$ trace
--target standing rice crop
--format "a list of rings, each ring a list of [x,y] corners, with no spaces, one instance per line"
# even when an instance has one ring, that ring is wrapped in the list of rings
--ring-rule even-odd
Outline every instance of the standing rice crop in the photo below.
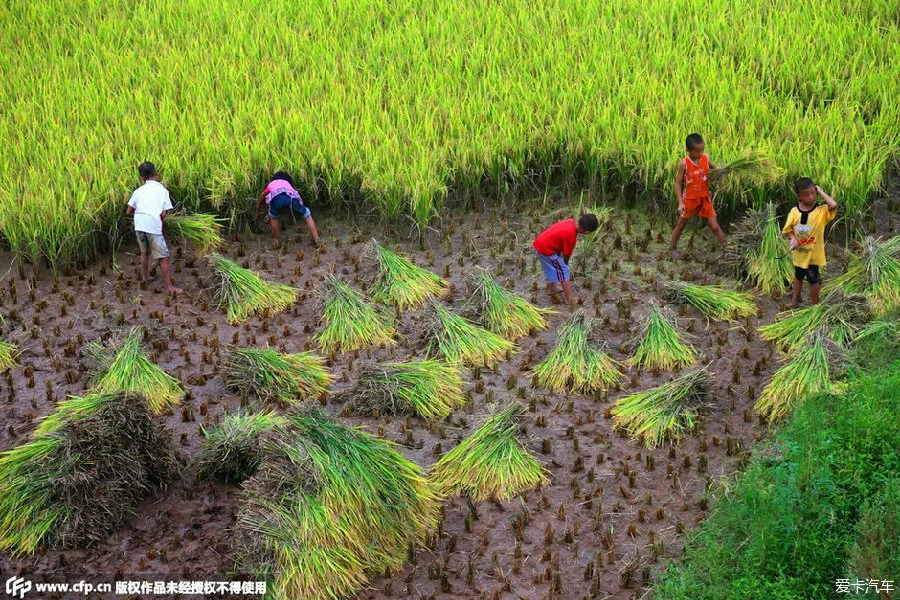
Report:
[[[721,320],[731,320],[755,315],[758,311],[752,295],[728,289],[721,286],[711,285],[698,285],[681,282],[668,282],[666,286],[667,298],[674,302],[690,304],[702,312],[707,318]]]
[[[166,233],[170,233],[191,241],[198,255],[205,255],[223,244],[222,229],[223,219],[219,218],[214,215],[198,213],[191,214],[179,213],[168,213],[165,218],[164,224]]]
[[[390,316],[373,306],[368,304],[360,294],[348,285],[329,274],[323,283],[324,313],[322,318],[323,328],[317,339],[325,352],[336,351],[351,351],[385,345],[391,345],[395,343],[396,330],[392,324]]]
[[[667,439],[677,443],[684,433],[693,429],[700,411],[709,398],[709,372],[704,368],[682,375],[660,386],[619,399],[611,409],[615,426],[626,430],[632,439],[640,439],[647,448],[654,448],[660,445]]]
[[[440,357],[451,363],[492,368],[506,357],[507,353],[515,348],[514,344],[452,312],[432,298],[430,302],[424,328],[426,341],[426,352],[433,356]]]
[[[840,346],[847,347],[859,332],[871,319],[871,310],[865,296],[856,294],[846,295],[838,288],[822,298],[821,302],[803,309],[779,313],[777,321],[759,328],[762,339],[773,342],[782,351],[791,352],[805,343],[808,335],[815,330],[823,330],[828,337]]]
[[[444,418],[465,404],[465,397],[462,391],[462,381],[458,368],[438,360],[424,360],[414,362],[371,364],[362,369],[355,387],[347,395],[356,414],[413,414],[429,419]]]
[[[475,320],[488,330],[510,340],[515,340],[533,331],[544,329],[547,325],[547,317],[552,311],[536,307],[520,296],[508,290],[496,282],[485,269],[477,268],[468,277],[470,292],[469,306]]]
[[[228,350],[223,358],[220,370],[223,374],[228,387],[240,393],[243,398],[254,398],[267,402],[274,402],[281,406],[295,405],[302,401],[325,394],[333,380],[332,376],[326,371],[323,358],[309,352],[283,354],[271,349],[236,349]]]
[[[0,340],[0,373],[1,373],[15,366],[19,352],[15,344]]]
[[[377,271],[375,277],[372,295],[373,300],[397,306],[401,310],[421,305],[430,296],[441,297],[447,293],[447,283],[437,275],[414,264],[408,259],[382,246],[373,239],[366,250],[366,257],[375,264]]]
[[[247,412],[225,413],[220,423],[210,428],[201,425],[201,431],[204,437],[196,459],[198,479],[214,479],[226,483],[240,483],[255,473],[262,459],[262,445],[261,438],[263,434],[287,423],[286,418],[273,412],[251,413]]]
[[[846,294],[863,294],[868,298],[875,313],[884,316],[900,307],[900,235],[887,240],[868,237],[863,240],[861,253],[851,259],[844,273],[826,283],[824,290],[826,294],[832,290],[841,288]]]
[[[534,368],[533,373],[538,384],[551,390],[561,392],[589,393],[614,386],[622,377],[621,365],[596,346],[592,340],[592,334],[596,327],[596,321],[581,309],[575,311],[560,328],[555,346],[544,360]]]
[[[143,329],[137,326],[130,329],[124,337],[119,339],[114,338],[104,343],[96,341],[88,345],[86,353],[95,363],[96,375],[96,390],[100,392],[135,392],[147,399],[153,414],[161,414],[169,410],[171,406],[179,403],[184,396],[184,391],[179,381],[166,373],[149,359],[141,349]]]
[[[210,262],[219,279],[217,292],[219,307],[226,307],[228,320],[233,324],[243,321],[251,315],[261,311],[279,312],[291,306],[296,300],[299,290],[285,284],[264,281],[255,273],[238,265],[218,254],[213,253],[210,258]]]
[[[781,231],[774,204],[770,202],[764,209],[750,211],[732,228],[724,258],[725,263],[731,267],[736,276],[745,278],[754,283],[759,293],[765,296],[778,296],[784,294],[794,274],[794,270],[788,244]]]
[[[540,462],[530,455],[519,438],[524,433],[523,421],[526,410],[522,403],[514,402],[500,411],[488,417],[482,426],[444,455],[434,466],[430,477],[444,494],[463,494],[475,501],[494,499],[506,500],[549,481],[548,474]]]
[[[634,356],[627,362],[632,365],[644,369],[659,369],[668,370],[687,367],[693,365],[696,361],[697,356],[696,352],[685,339],[683,334],[679,331],[675,317],[654,302],[651,302],[645,324]]]

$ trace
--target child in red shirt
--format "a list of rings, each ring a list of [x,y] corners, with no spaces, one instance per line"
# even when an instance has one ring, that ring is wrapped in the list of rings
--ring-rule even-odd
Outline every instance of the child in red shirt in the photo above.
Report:
[[[583,303],[581,298],[573,298],[571,291],[571,275],[568,265],[577,240],[577,235],[595,231],[599,225],[597,217],[593,214],[584,214],[578,220],[572,219],[561,221],[549,227],[536,237],[532,245],[535,253],[539,260],[548,283],[547,288],[553,303],[558,305],[557,286],[561,285],[567,302],[571,305]]]
[[[672,234],[670,246],[670,252],[677,252],[677,244],[684,228],[692,217],[696,214],[707,220],[710,228],[722,247],[726,246],[726,239],[716,219],[716,213],[712,204],[708,180],[710,171],[716,168],[704,151],[704,141],[698,133],[692,133],[686,137],[687,155],[679,164],[675,182],[675,189],[678,200],[678,213],[680,218]]]

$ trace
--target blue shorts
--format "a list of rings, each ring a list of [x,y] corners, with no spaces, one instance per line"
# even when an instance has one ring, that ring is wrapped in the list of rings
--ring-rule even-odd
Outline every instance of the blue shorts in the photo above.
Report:
[[[543,255],[534,250],[535,254],[538,258],[547,281],[551,283],[559,283],[570,280],[571,274],[568,266],[559,254],[554,254],[549,256]]]
[[[137,242],[141,253],[145,254],[149,252],[151,257],[155,260],[169,257],[169,252],[163,235],[150,233],[142,231],[136,231]]]
[[[272,218],[278,218],[279,212],[286,208],[290,208],[291,212],[296,213],[303,219],[311,216],[311,212],[309,208],[304,205],[300,199],[292,197],[285,193],[281,193],[271,199],[268,210],[268,215]]]

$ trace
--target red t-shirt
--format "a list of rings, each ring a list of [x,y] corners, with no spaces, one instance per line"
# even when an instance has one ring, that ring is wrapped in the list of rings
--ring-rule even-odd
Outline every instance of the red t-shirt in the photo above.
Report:
[[[534,249],[540,254],[547,256],[555,254],[559,254],[567,258],[571,256],[575,246],[577,237],[577,232],[575,219],[568,219],[559,222],[549,227],[536,237],[533,243]]]

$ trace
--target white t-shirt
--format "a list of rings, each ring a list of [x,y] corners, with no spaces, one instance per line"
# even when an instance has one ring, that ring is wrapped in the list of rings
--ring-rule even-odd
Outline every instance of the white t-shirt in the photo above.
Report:
[[[128,203],[134,210],[134,230],[158,235],[162,235],[162,221],[160,217],[161,213],[173,209],[168,191],[160,182],[153,180],[148,180],[134,191]]]

